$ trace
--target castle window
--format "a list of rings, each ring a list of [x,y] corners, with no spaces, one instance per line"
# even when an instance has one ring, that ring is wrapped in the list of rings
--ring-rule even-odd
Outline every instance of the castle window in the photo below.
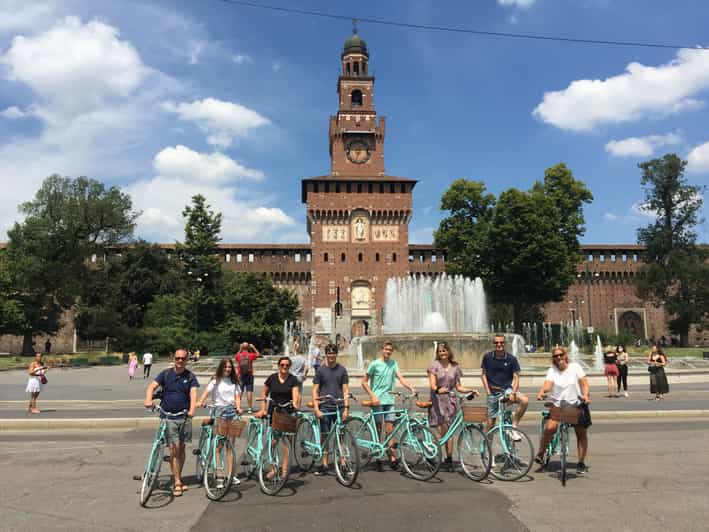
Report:
[[[378,262],[380,261],[380,255],[381,254],[377,253],[375,255],[375,261]]]
[[[240,253],[239,252],[236,256],[236,262],[241,263],[243,260],[242,254]]]
[[[346,255],[345,253],[341,253],[341,262],[345,262],[346,260]]]
[[[313,191],[314,193],[318,193],[319,191],[318,183],[316,181],[313,185]]]
[[[301,262],[301,254],[299,253],[295,253],[294,258],[294,262]]]
[[[633,254],[632,259],[633,262],[638,262],[638,256],[637,254]]]
[[[373,185],[372,183],[368,183],[368,193],[373,193]]]
[[[592,263],[594,259],[593,256],[593,254],[588,254],[587,259],[588,262]]]
[[[621,257],[622,261],[623,262],[627,262],[627,254],[623,253]]]
[[[362,185],[363,184],[359,183],[357,185],[357,193],[362,193]]]
[[[327,181],[325,184],[325,193],[329,193],[330,191],[330,185]]]
[[[391,183],[390,186],[390,193],[394,193],[396,192],[395,188],[395,184],[393,183]]]
[[[339,182],[335,184],[335,191],[336,193],[340,193],[341,191],[340,183]]]
[[[611,254],[610,258],[611,262],[616,262],[616,256],[615,254]]]
[[[308,253],[306,255],[306,262],[311,262],[311,255],[312,254]]]
[[[228,253],[226,253],[225,256],[225,262],[229,263],[230,261],[231,263],[231,255]]]
[[[361,91],[357,89],[355,89],[351,94],[351,101],[352,107],[358,107],[362,106],[363,97]],[[357,70],[357,66],[355,63],[355,71]]]
[[[408,262],[412,263],[413,261],[414,263],[414,257],[413,255],[409,255],[408,258]]]
[[[602,253],[601,255],[600,253],[599,260],[601,263],[605,262],[605,254]]]
[[[384,193],[384,185],[385,184],[381,183],[379,185],[379,193]]]
[[[254,261],[254,255],[253,253],[249,253],[248,256],[248,261],[249,263],[253,263]]]
[[[363,255],[360,251],[360,253],[358,253],[358,262],[363,262]]]
[[[397,255],[398,254],[394,253],[392,255],[392,262],[396,262],[397,260]]]
[[[324,253],[324,261],[325,263],[329,262],[329,258],[328,253]]]
[[[347,193],[351,193],[352,189],[351,191],[351,184],[352,183],[348,182],[347,181],[346,188]]]
[[[401,193],[405,193],[406,191],[406,185],[402,183],[400,186],[400,191]]]
[[[353,72],[354,76],[358,76],[359,74],[359,64],[360,63],[357,62],[353,63]]]
[[[437,256],[434,254],[432,254],[431,257],[431,261],[432,263],[436,263],[437,261]]]

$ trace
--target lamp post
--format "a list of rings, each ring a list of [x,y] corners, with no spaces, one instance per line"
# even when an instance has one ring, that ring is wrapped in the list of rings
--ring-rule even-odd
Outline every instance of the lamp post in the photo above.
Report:
[[[586,287],[587,318],[587,322],[586,323],[587,327],[591,327],[593,323],[592,320],[592,307],[590,290],[590,286],[595,278],[601,277],[598,272],[591,272],[586,263],[583,273],[578,273],[576,278],[583,279]]]
[[[193,342],[196,342],[197,332],[199,320],[200,302],[203,289],[203,283],[208,278],[209,274],[208,272],[200,273],[196,273],[190,270],[186,273],[196,284],[195,295],[193,329]]]

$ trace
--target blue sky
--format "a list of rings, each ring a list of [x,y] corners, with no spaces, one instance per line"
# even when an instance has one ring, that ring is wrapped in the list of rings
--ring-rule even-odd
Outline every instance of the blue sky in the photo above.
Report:
[[[152,241],[171,241],[182,236],[181,208],[199,191],[224,215],[224,242],[306,242],[304,209],[300,201],[300,178],[328,173],[328,116],[337,112],[336,82],[342,45],[352,30],[348,21],[277,13],[211,0],[34,1],[0,0],[0,180],[3,200],[0,206],[0,234],[18,218],[16,205],[31,198],[44,177],[52,173],[87,176],[126,188],[142,213],[136,233]],[[693,184],[709,184],[709,51],[568,44],[417,30],[361,22],[359,32],[370,48],[370,67],[376,75],[375,98],[378,112],[387,117],[386,172],[417,179],[410,241],[427,243],[441,218],[437,200],[454,178],[482,179],[493,194],[510,187],[526,189],[550,166],[563,161],[592,191],[596,200],[585,209],[587,228],[584,243],[634,243],[636,229],[652,219],[643,209],[638,162],[673,151],[690,160],[687,176]],[[495,0],[420,2],[290,2],[270,0],[273,5],[418,24],[595,39],[709,45],[709,2],[699,0],[653,1],[589,0]],[[701,241],[709,241],[706,223],[699,230]]]

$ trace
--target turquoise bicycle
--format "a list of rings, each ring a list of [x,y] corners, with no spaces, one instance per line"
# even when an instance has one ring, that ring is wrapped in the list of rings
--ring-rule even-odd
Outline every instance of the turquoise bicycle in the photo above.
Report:
[[[192,451],[196,457],[196,473],[197,481],[203,483],[206,496],[211,500],[219,500],[227,494],[234,482],[236,459],[234,446],[232,440],[240,435],[245,424],[237,419],[231,420],[215,418],[213,406],[210,410],[210,419],[203,421],[201,425],[198,447]]]
[[[334,464],[337,480],[344,486],[349,487],[354,484],[359,473],[360,466],[359,453],[356,447],[354,439],[342,419],[340,407],[346,400],[334,398],[330,395],[317,398],[323,408],[334,407],[333,410],[322,409],[322,416],[335,417],[332,427],[323,440],[321,436],[320,423],[314,413],[305,413],[299,421],[294,443],[294,456],[296,462],[303,472],[309,472],[316,462],[321,460],[326,453],[334,457]],[[313,402],[309,402],[305,405],[310,408],[314,406]]]
[[[559,474],[562,486],[566,486],[567,474],[567,459],[569,452],[569,444],[570,440],[569,433],[570,428],[577,424],[579,419],[580,409],[574,405],[563,405],[558,407],[552,402],[545,402],[540,424],[540,433],[543,434],[547,420],[552,419],[558,423],[556,432],[547,446],[542,457],[542,469],[547,467],[553,455],[558,453],[560,457],[560,469]]]
[[[529,437],[520,429],[512,425],[512,414],[510,397],[513,391],[509,389],[498,396],[498,414],[496,418],[496,424],[485,434],[489,445],[492,459],[492,465],[489,473],[496,479],[506,481],[516,481],[527,475],[533,464],[534,452],[533,445]]]
[[[276,405],[273,411],[262,418],[252,418],[247,427],[245,449],[239,461],[241,477],[250,478],[257,470],[261,490],[268,495],[275,495],[281,490],[288,480],[290,472],[289,451],[291,447],[291,435],[296,432],[298,418],[284,411],[292,407],[292,402]],[[271,398],[267,398],[267,402],[271,402]]]
[[[387,412],[370,412],[364,416],[353,414],[345,421],[345,426],[353,437],[358,448],[361,465],[366,466],[371,459],[383,460],[390,449],[395,449],[406,473],[412,478],[423,481],[433,478],[439,470],[442,462],[442,454],[436,437],[423,421],[416,419],[409,414],[408,404],[417,394],[405,395],[400,392],[389,392],[402,398],[405,407]],[[385,423],[381,422],[381,439],[377,433],[375,416],[380,416],[380,421],[385,414],[392,414],[396,416],[391,434],[385,435]],[[362,406],[373,407],[380,405],[371,401],[361,401]]]
[[[459,394],[452,390],[448,394],[458,400],[459,405],[458,412],[450,424],[446,432],[438,441],[441,448],[445,446],[447,442],[457,435],[456,449],[462,470],[467,477],[475,481],[482,481],[488,476],[492,464],[490,447],[483,431],[483,424],[487,419],[487,407],[464,406],[464,401],[473,399],[476,394]],[[432,401],[417,401],[416,405],[420,408],[432,408]]]
[[[165,457],[165,450],[168,446],[167,441],[167,418],[179,418],[187,415],[187,409],[177,413],[168,412],[159,407],[157,408],[162,416],[154,437],[145,467],[144,471],[141,478],[141,486],[139,494],[139,505],[145,507],[157,483],[161,467],[163,462],[170,459],[169,455]],[[157,395],[153,399],[158,399],[161,397]],[[156,411],[154,407],[152,411]]]

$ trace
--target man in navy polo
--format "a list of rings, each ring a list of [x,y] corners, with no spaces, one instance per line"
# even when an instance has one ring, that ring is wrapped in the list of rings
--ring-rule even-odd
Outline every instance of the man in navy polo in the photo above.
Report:
[[[512,418],[513,427],[518,425],[528,406],[528,398],[518,391],[520,367],[517,358],[505,351],[505,335],[497,334],[493,337],[494,351],[486,353],[483,357],[481,366],[482,370],[481,379],[487,395],[488,418],[486,431],[493,427],[498,413],[498,399],[508,388],[512,390],[510,402],[518,404],[518,408]],[[516,440],[520,438],[514,430],[512,438]]]

